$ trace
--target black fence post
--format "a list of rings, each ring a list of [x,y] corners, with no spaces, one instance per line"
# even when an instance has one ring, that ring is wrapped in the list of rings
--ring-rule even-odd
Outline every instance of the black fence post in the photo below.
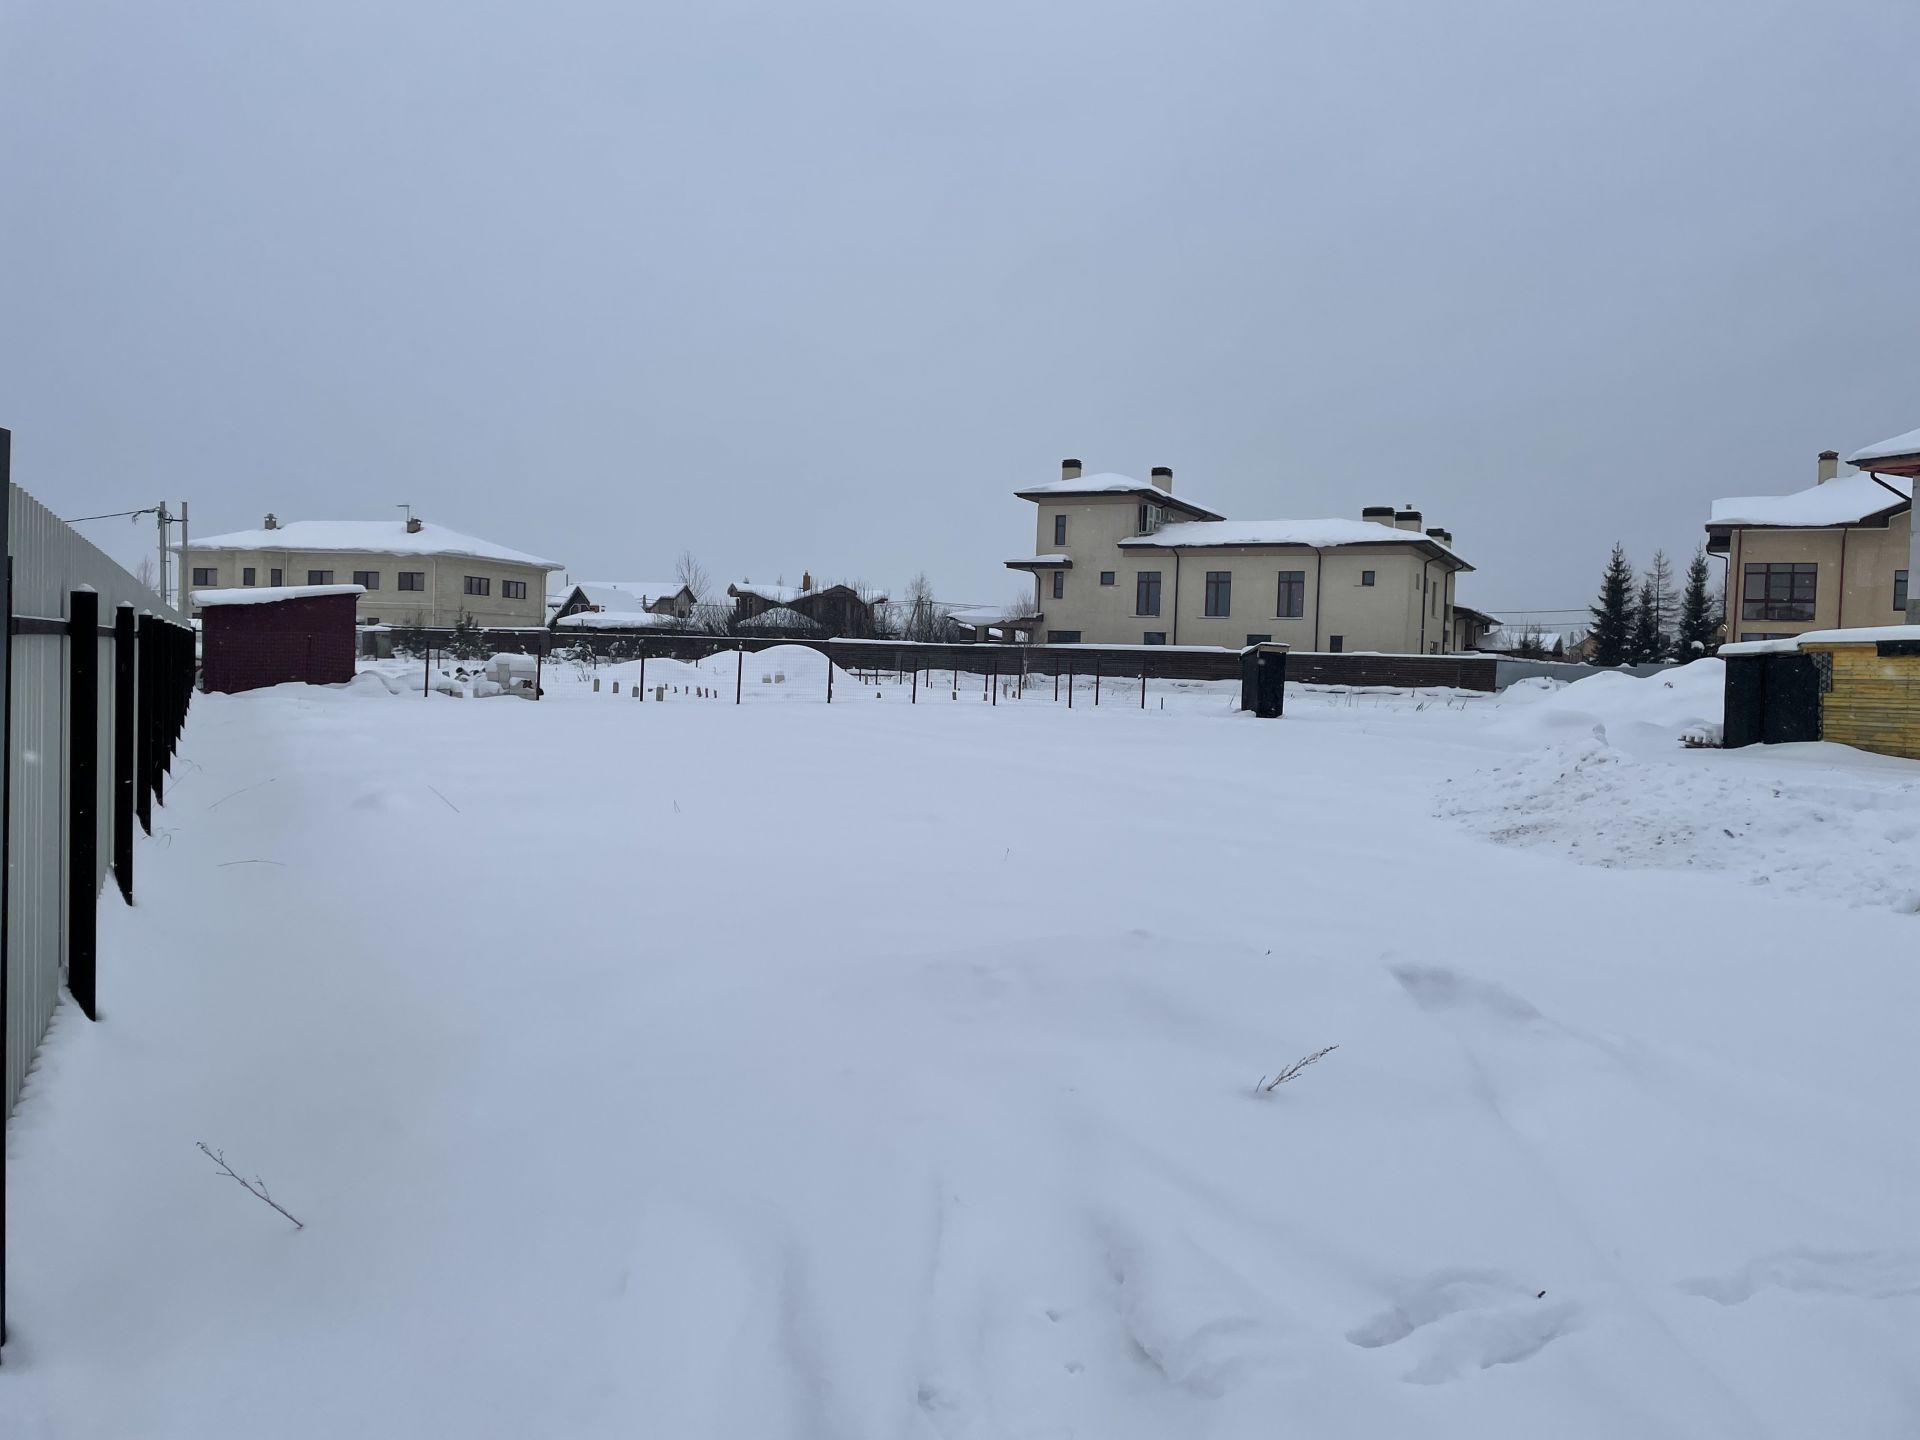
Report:
[[[744,662],[744,647],[737,652],[736,675],[736,706],[741,703],[742,697]]]
[[[148,835],[152,833],[151,813],[154,783],[153,749],[156,705],[155,682],[155,651],[158,633],[158,618],[149,613],[140,618],[137,636],[135,795],[136,814],[142,828]]]
[[[135,713],[136,701],[134,612],[131,604],[123,603],[116,610],[114,627],[113,814],[113,867],[124,902],[133,903],[133,838],[135,787]]]
[[[91,1020],[96,1018],[95,971],[98,867],[98,770],[99,596],[94,590],[84,589],[70,592],[68,618],[69,695],[68,700],[68,884],[67,949],[68,987],[79,1008]]]

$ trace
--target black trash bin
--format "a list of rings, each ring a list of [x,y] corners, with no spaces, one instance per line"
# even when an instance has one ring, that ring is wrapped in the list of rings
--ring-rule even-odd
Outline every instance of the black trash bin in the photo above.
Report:
[[[1287,645],[1264,641],[1242,650],[1242,687],[1241,708],[1260,718],[1278,718],[1283,714]]]

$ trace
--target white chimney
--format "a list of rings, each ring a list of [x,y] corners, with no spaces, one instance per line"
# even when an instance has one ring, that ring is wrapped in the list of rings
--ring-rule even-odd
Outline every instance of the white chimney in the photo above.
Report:
[[[1066,459],[1061,462],[1061,478],[1068,481],[1081,478],[1082,473],[1082,466],[1079,459]]]
[[[1423,517],[1420,511],[1409,508],[1405,508],[1396,512],[1394,518],[1395,528],[1417,532],[1421,530]]]
[[[1171,493],[1173,472],[1170,467],[1162,466],[1157,466],[1152,468],[1150,476],[1151,484],[1166,493]]]
[[[1823,484],[1836,478],[1839,457],[1837,452],[1831,449],[1820,452],[1817,458],[1817,484]]]
[[[1390,528],[1394,526],[1394,507],[1388,506],[1367,506],[1362,508],[1361,519],[1366,522],[1375,523]]]

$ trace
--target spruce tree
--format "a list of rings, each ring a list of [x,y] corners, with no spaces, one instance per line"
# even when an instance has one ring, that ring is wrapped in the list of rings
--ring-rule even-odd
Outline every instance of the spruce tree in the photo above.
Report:
[[[1671,655],[1677,620],[1677,606],[1674,594],[1674,576],[1672,563],[1663,550],[1657,549],[1645,578],[1650,585],[1655,628],[1660,638],[1660,659]]]
[[[462,611],[452,631],[448,645],[449,652],[463,661],[488,657],[491,650],[477,621],[470,613]]]
[[[1678,658],[1684,661],[1712,654],[1718,643],[1718,620],[1715,603],[1710,590],[1710,568],[1705,552],[1701,548],[1690,561],[1679,608],[1677,631]]]
[[[1633,586],[1634,574],[1621,545],[1616,543],[1605,571],[1598,603],[1589,608],[1594,618],[1592,660],[1596,665],[1615,666],[1627,663],[1630,657],[1634,614]]]
[[[1629,639],[1629,663],[1640,664],[1655,662],[1664,658],[1665,644],[1659,628],[1659,601],[1654,583],[1650,575],[1642,581],[1633,605]]]

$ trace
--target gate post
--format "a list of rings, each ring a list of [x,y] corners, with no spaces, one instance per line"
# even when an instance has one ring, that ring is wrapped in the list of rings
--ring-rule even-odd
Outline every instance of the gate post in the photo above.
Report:
[[[114,624],[113,813],[113,867],[124,902],[133,903],[133,839],[135,788],[135,711],[136,699],[134,611],[130,602],[117,606]]]
[[[98,763],[99,595],[90,588],[70,591],[68,617],[69,703],[68,748],[67,943],[68,989],[89,1020],[96,1019],[95,975],[98,867]]]

